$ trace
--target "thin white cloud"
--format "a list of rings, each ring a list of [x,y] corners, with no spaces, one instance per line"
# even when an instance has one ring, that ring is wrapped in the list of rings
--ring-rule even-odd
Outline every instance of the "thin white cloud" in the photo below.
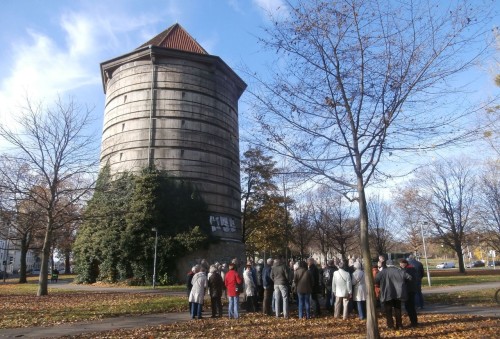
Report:
[[[0,118],[2,123],[14,126],[14,117],[27,95],[34,101],[42,100],[48,103],[52,101],[56,95],[63,95],[70,91],[90,85],[96,85],[100,87],[101,80],[98,66],[100,62],[130,50],[137,47],[137,41],[131,40],[128,34],[157,21],[153,16],[130,16],[116,13],[112,16],[106,16],[100,8],[92,11],[76,12],[66,12],[59,17],[59,30],[49,35],[27,28],[25,38],[16,38],[16,42],[10,46],[13,64],[3,66],[10,70],[10,74],[0,80]],[[77,98],[77,100],[84,100],[87,98]]]
[[[241,8],[240,3],[238,0],[227,0],[227,2],[230,8],[231,8],[236,12],[240,13],[244,13],[243,9]]]
[[[289,17],[289,10],[287,5],[284,0],[253,0],[253,4],[260,10],[262,16],[267,20],[273,19],[278,21]]]
[[[89,18],[75,14],[68,16],[62,16],[61,27],[64,32],[65,46],[58,45],[51,37],[28,29],[26,39],[11,46],[14,64],[10,66],[11,73],[0,84],[0,99],[3,104],[2,115],[14,113],[26,95],[35,100],[51,100],[56,95],[90,84],[94,84],[100,81],[99,73],[95,71],[95,66],[92,56],[92,51],[96,43],[96,33]]]

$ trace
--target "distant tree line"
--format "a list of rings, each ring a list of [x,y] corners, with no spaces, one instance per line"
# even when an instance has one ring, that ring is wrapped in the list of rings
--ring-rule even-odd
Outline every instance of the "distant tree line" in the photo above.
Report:
[[[465,158],[457,157],[433,162],[416,171],[413,175],[383,195],[381,191],[370,194],[367,201],[369,219],[368,234],[371,259],[383,253],[413,252],[423,256],[423,232],[427,242],[429,255],[451,254],[457,257],[459,270],[465,271],[465,258],[474,252],[477,259],[484,259],[489,249],[500,253],[500,167],[498,161],[488,161],[480,167]],[[327,185],[310,183],[304,184],[300,175],[289,176],[283,187],[296,187],[288,190],[278,188],[279,179],[289,170],[277,167],[277,162],[260,148],[250,148],[244,155],[242,161],[243,183],[242,202],[245,243],[248,256],[263,256],[286,255],[290,258],[306,258],[320,253],[323,259],[335,257],[342,258],[361,257],[359,230],[359,216],[353,204]]]

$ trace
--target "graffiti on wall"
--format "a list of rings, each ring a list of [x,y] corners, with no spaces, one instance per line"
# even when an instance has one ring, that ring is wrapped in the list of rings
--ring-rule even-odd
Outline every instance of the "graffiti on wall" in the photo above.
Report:
[[[223,216],[210,216],[210,222],[212,230],[212,232],[220,231],[227,232],[236,232],[236,226],[235,219],[231,217]]]

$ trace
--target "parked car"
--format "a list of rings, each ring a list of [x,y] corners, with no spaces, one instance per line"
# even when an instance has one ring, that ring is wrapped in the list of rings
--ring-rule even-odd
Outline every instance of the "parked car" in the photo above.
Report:
[[[500,267],[500,261],[494,261],[496,262],[490,261],[489,264],[490,267],[496,266],[494,267]]]
[[[437,265],[436,266],[437,270],[438,269],[455,268],[455,263],[453,262],[443,262]]]
[[[485,265],[484,261],[478,260],[476,261],[471,262],[466,265],[467,268],[480,267],[484,267]]]

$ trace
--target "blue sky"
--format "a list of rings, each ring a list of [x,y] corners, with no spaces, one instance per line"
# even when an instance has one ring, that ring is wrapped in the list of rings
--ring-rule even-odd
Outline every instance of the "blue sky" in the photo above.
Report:
[[[0,16],[1,27],[0,34],[0,121],[12,125],[12,119],[27,92],[32,99],[40,99],[49,104],[58,95],[65,97],[71,94],[78,102],[94,108],[96,134],[100,137],[105,97],[102,88],[99,63],[130,52],[176,22],[180,23],[209,53],[220,57],[238,73],[238,68],[244,65],[255,71],[265,72],[265,65],[271,63],[274,55],[262,51],[256,37],[263,34],[262,27],[268,24],[267,11],[286,15],[287,8],[284,0],[83,0],[61,1],[49,0],[4,0],[1,5]],[[492,69],[499,66],[493,62],[476,68],[463,81],[469,83],[471,96],[484,95],[499,95],[493,84]],[[246,116],[244,100],[240,100],[240,121],[244,121]]]
[[[49,104],[57,94],[65,97],[70,94],[79,102],[94,108],[94,114],[97,119],[96,128],[99,136],[102,120],[104,99],[99,68],[100,63],[131,51],[178,21],[210,54],[219,56],[230,66],[236,69],[242,65],[257,69],[265,63],[266,54],[261,52],[256,39],[266,21],[266,11],[284,11],[282,0],[181,0],[150,0],[146,1],[132,0],[86,0],[66,1],[44,0],[18,1],[8,0],[2,2],[0,14],[0,58],[1,62],[0,73],[0,117],[2,122],[12,124],[12,119],[27,92],[32,99],[39,99]]]

